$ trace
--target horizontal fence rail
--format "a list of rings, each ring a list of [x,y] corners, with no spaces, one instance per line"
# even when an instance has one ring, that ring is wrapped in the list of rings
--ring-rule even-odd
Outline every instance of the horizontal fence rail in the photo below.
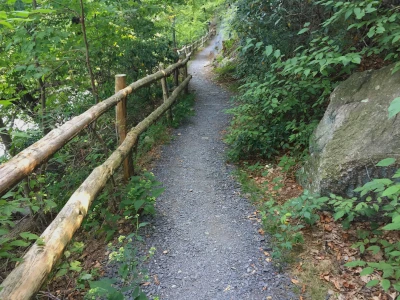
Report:
[[[107,99],[95,105],[81,115],[75,117],[58,128],[52,130],[44,137],[12,158],[7,162],[0,166],[0,196],[4,195],[7,191],[13,187],[32,172],[36,168],[47,161],[54,154],[85,128],[127,96],[134,91],[153,83],[171,74],[176,70],[185,66],[190,58],[190,55],[183,60],[170,66],[163,70],[147,76],[133,83]]]
[[[63,251],[75,232],[80,226],[88,211],[89,206],[104,187],[109,179],[127,156],[135,145],[140,134],[142,133],[164,113],[170,108],[177,98],[180,93],[188,84],[191,78],[190,74],[173,92],[166,102],[165,102],[135,127],[131,129],[122,143],[103,164],[94,169],[92,172],[70,198],[66,204],[57,216],[40,237],[44,240],[44,246],[35,243],[23,257],[23,262],[15,268],[3,282],[0,287],[4,288],[0,291],[0,299],[4,300],[29,299],[34,293],[38,291],[55,264],[61,256]]]
[[[120,166],[123,165],[125,179],[132,175],[131,164],[132,152],[138,141],[140,135],[146,130],[165,113],[168,120],[172,118],[171,110],[172,106],[182,91],[188,92],[188,84],[192,77],[187,71],[187,66],[191,53],[184,46],[186,58],[164,69],[161,63],[159,71],[136,81],[125,87],[125,74],[116,75],[116,93],[112,96],[92,107],[80,115],[75,117],[58,128],[54,129],[41,139],[0,166],[0,196],[3,195],[31,173],[42,164],[46,162],[60,149],[84,129],[113,107],[116,106],[116,123],[120,146],[100,166],[96,167],[73,194],[55,218],[45,230],[40,237],[44,243],[35,243],[24,255],[21,262],[7,277],[0,285],[0,300],[21,300],[30,299],[38,291],[61,256],[65,248],[81,225],[84,218],[87,214],[91,204]],[[147,117],[128,132],[126,132],[126,97],[133,92],[160,80],[163,91],[163,103]],[[170,96],[167,88],[166,78],[173,73],[175,88]],[[202,45],[213,35],[209,33],[200,39]],[[183,69],[183,81],[179,85],[179,69]],[[192,43],[191,50],[195,50]]]
[[[181,49],[177,50],[178,55],[180,56],[183,54],[188,55],[196,50],[200,47],[204,47],[205,42],[210,39],[210,37],[214,36],[216,32],[216,30],[217,29],[213,28],[205,35],[201,37],[201,38],[190,44],[183,46]]]

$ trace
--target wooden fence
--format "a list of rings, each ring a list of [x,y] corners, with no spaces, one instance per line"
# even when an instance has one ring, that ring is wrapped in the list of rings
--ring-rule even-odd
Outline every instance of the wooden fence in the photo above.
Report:
[[[216,34],[216,28],[214,27],[204,36],[190,44],[186,45],[182,48],[176,51],[180,57],[183,54],[187,55],[192,52],[197,50],[200,47],[204,47],[205,42]]]
[[[167,113],[167,118],[171,118],[171,108],[178,96],[183,91],[188,92],[188,84],[191,78],[187,71],[187,64],[193,51],[208,40],[212,34],[209,33],[197,41],[177,51],[180,56],[184,53],[186,57],[166,68],[160,65],[160,70],[135,82],[125,86],[125,75],[116,75],[115,94],[107,99],[93,106],[81,115],[75,117],[58,128],[53,130],[40,140],[24,150],[0,166],[0,197],[30,174],[38,167],[49,160],[53,155],[79,133],[112,107],[116,106],[116,120],[117,132],[120,145],[108,158],[103,164],[95,168],[70,198],[52,222],[41,235],[44,245],[35,243],[23,257],[23,261],[10,273],[0,286],[0,300],[18,300],[29,299],[38,291],[61,256],[66,246],[69,242],[87,214],[90,205],[105,186],[107,182],[119,167],[123,165],[124,179],[129,179],[133,172],[131,153],[135,146],[141,133],[165,113]],[[128,132],[126,128],[126,97],[134,91],[161,80],[164,102],[146,118]],[[174,80],[175,88],[170,96],[167,87],[166,78],[174,73]],[[179,84],[179,69],[183,69],[183,81]]]

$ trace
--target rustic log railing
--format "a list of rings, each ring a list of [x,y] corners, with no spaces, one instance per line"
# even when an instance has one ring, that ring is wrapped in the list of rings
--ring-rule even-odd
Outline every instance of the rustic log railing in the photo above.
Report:
[[[178,55],[181,56],[182,56],[184,53],[186,57],[189,53],[191,53],[195,51],[200,47],[204,47],[205,42],[215,35],[216,31],[216,29],[214,28],[209,31],[208,31],[206,35],[203,36],[197,40],[193,42],[182,47],[181,49],[177,50]]]
[[[75,117],[58,128],[54,129],[40,140],[24,150],[0,166],[0,196],[3,195],[31,173],[38,167],[49,160],[54,154],[84,129],[113,107],[116,106],[116,122],[118,138],[120,145],[108,158],[103,164],[95,168],[70,198],[62,209],[41,235],[42,244],[35,243],[24,256],[21,263],[10,273],[0,286],[0,300],[19,300],[30,299],[40,288],[62,254],[65,248],[82,222],[88,211],[90,205],[119,167],[123,165],[125,180],[133,174],[131,153],[137,142],[140,135],[154,122],[167,112],[167,119],[172,118],[171,109],[178,96],[182,91],[186,92],[191,76],[187,74],[187,64],[192,54],[185,49],[186,58],[164,69],[163,65],[160,65],[160,70],[135,82],[125,86],[125,74],[116,75],[116,93],[107,99],[93,106],[81,115]],[[146,118],[128,132],[126,122],[126,97],[133,92],[157,81],[161,81],[164,102]],[[173,73],[175,88],[170,96],[168,93],[166,78]],[[204,43],[212,35],[208,34],[201,38],[197,47]],[[179,69],[183,69],[183,81],[179,84]],[[190,50],[194,51],[196,47],[193,43]]]

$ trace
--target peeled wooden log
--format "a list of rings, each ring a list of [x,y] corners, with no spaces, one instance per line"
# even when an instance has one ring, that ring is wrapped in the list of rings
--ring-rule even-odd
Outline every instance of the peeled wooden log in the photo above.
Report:
[[[0,196],[4,195],[7,191],[13,187],[32,172],[36,168],[51,158],[51,156],[61,148],[85,128],[107,111],[113,107],[125,97],[134,91],[157,81],[164,77],[173,73],[175,69],[183,67],[190,58],[190,55],[182,61],[181,61],[166,68],[166,69],[147,76],[133,83],[107,99],[95,105],[81,115],[75,117],[58,128],[54,129],[41,139],[15,156],[5,163],[0,166]]]
[[[0,286],[0,299],[5,300],[21,300],[30,299],[40,288],[56,263],[61,256],[63,251],[75,232],[80,226],[88,211],[90,205],[106,184],[108,180],[122,163],[136,143],[140,134],[144,132],[147,128],[168,110],[175,101],[180,93],[189,83],[191,76],[188,76],[166,101],[128,133],[124,141],[111,155],[104,163],[93,170],[92,172],[71,197],[52,223],[48,226],[41,236],[44,242],[44,246],[40,246],[35,243],[23,257],[23,262],[15,268],[3,282]]]

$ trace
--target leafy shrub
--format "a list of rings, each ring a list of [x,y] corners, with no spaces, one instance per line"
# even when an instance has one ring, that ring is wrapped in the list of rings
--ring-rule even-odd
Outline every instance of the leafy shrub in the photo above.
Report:
[[[318,1],[314,4],[299,0],[287,1],[274,1],[242,0],[237,3],[236,16],[231,27],[238,34],[240,45],[238,49],[238,76],[243,77],[243,84],[240,89],[240,95],[234,99],[238,105],[229,111],[233,116],[232,124],[226,140],[233,146],[229,154],[231,159],[236,159],[255,157],[271,157],[282,151],[289,151],[294,155],[302,155],[308,146],[309,138],[323,114],[330,94],[339,82],[345,79],[363,63],[369,59],[373,60],[379,57],[383,64],[397,60],[400,41],[399,12],[378,1],[361,0],[353,1]],[[303,13],[291,13],[296,8]],[[400,68],[398,63],[394,71]]]
[[[386,292],[391,287],[400,292],[400,242],[384,236],[384,231],[400,231],[400,225],[400,184],[396,180],[400,175],[400,168],[391,179],[383,178],[374,179],[363,186],[356,189],[360,196],[347,199],[332,194],[328,197],[320,197],[305,191],[302,196],[288,201],[283,204],[279,204],[271,200],[265,203],[261,213],[263,225],[271,234],[276,247],[273,253],[273,257],[282,259],[289,256],[292,246],[303,243],[303,235],[300,230],[306,226],[313,226],[319,219],[318,211],[323,210],[331,210],[335,221],[341,220],[343,227],[348,230],[354,221],[370,221],[370,231],[360,232],[360,240],[353,244],[352,248],[356,248],[363,254],[370,252],[375,255],[380,252],[383,258],[378,262],[371,262],[362,260],[352,261],[344,264],[348,267],[364,267],[360,274],[362,276],[371,274],[375,272],[382,274],[381,279],[373,279],[366,284],[367,288],[380,284]],[[378,167],[387,167],[393,164],[396,160],[389,158],[377,163]]]
[[[302,244],[304,240],[302,232],[300,230],[306,225],[314,225],[319,219],[318,211],[323,207],[328,199],[327,197],[321,197],[310,195],[306,190],[303,195],[288,201],[281,205],[272,200],[265,203],[261,213],[261,217],[263,225],[272,235],[276,247],[273,252],[273,257],[283,259],[289,255],[294,245]]]
[[[175,129],[176,128],[187,118],[194,115],[195,113],[193,108],[195,101],[195,97],[192,93],[188,95],[182,95],[177,102],[173,107],[172,111],[173,115],[172,125]]]
[[[217,75],[217,79],[219,80],[223,80],[230,79],[235,74],[237,65],[231,62],[229,62],[224,65],[216,68],[215,71],[215,72]]]
[[[164,190],[165,189],[160,187],[161,183],[155,180],[154,174],[149,172],[145,172],[140,176],[136,176],[132,177],[126,188],[127,193],[123,200],[120,202],[119,208],[123,211],[123,215],[127,218],[133,218],[138,214],[153,215],[155,212],[154,207],[156,198],[161,195]]]

